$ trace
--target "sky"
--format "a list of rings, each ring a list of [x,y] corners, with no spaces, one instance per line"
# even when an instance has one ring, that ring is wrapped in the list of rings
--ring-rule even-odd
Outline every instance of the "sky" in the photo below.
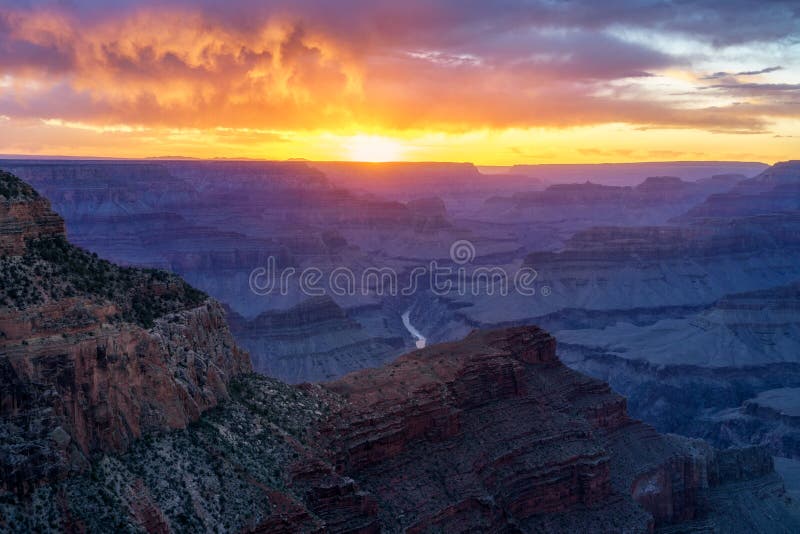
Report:
[[[0,0],[0,153],[122,157],[188,156],[268,159],[466,161],[482,164],[711,160],[777,161],[800,158],[800,3],[796,0],[499,0],[273,0],[126,0],[115,2],[92,0]]]

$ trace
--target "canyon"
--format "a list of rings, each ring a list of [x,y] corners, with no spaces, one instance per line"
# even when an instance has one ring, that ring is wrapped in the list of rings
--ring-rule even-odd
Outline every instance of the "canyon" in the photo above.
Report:
[[[222,344],[249,350],[255,371],[296,384],[372,373],[360,369],[385,368],[424,338],[429,350],[466,337],[475,329],[502,329],[538,324],[559,339],[558,358],[570,368],[609,383],[613,391],[625,396],[631,416],[655,427],[647,432],[668,432],[699,439],[722,450],[734,446],[778,456],[774,465],[787,477],[794,472],[800,449],[795,418],[800,378],[797,284],[800,279],[800,162],[785,162],[768,168],[743,165],[595,169],[553,170],[554,181],[529,169],[493,169],[490,176],[468,165],[357,165],[308,162],[98,161],[18,161],[0,162],[38,187],[65,219],[69,239],[102,257],[125,265],[173,271],[223,304],[208,303],[211,323],[228,322],[232,336]],[[458,240],[468,240],[476,253],[464,267],[499,266],[512,273],[523,266],[537,271],[536,295],[437,294],[424,284],[412,295],[383,295],[356,287],[352,294],[311,297],[295,286],[266,296],[254,294],[247,283],[250,272],[275,257],[279,269],[391,268],[402,277],[433,260],[454,268],[449,245]],[[27,237],[63,233],[63,223],[38,200],[11,224],[2,221],[6,253],[22,253]],[[180,428],[227,395],[216,386],[191,408],[152,428]],[[127,306],[127,320],[152,328],[164,313],[188,313],[170,297],[157,311],[138,316]],[[80,454],[89,459],[93,446],[121,452],[141,434],[131,430],[109,442],[93,438]],[[77,325],[87,321],[83,302],[35,312],[49,317],[65,311]],[[71,467],[61,451],[60,473],[79,472],[89,464],[81,458]],[[100,326],[126,311],[92,311],[88,312]],[[454,502],[450,514],[477,514],[473,506]],[[475,187],[447,188],[462,175]],[[396,176],[413,176],[420,187],[406,187]],[[483,522],[506,510],[486,509],[479,514]],[[480,186],[482,178],[497,177],[491,187]],[[147,282],[144,294],[159,293]],[[652,519],[663,530],[670,521]],[[13,323],[23,338],[29,330]],[[371,491],[388,491],[377,482]],[[369,180],[383,176],[380,187]],[[339,460],[325,459],[337,470]],[[709,500],[717,486],[708,485]]]
[[[3,255],[2,361],[0,526],[9,531],[220,531],[289,532],[463,531],[552,532],[596,530],[640,532],[697,529],[790,532],[800,529],[800,508],[788,496],[766,447],[718,450],[701,440],[662,434],[627,414],[626,400],[601,381],[572,370],[560,361],[555,338],[535,325],[474,331],[461,340],[418,349],[380,367],[351,372],[334,381],[293,386],[252,372],[247,356],[232,339],[222,306],[167,272],[115,266],[66,242],[61,221],[36,192],[11,175],[3,174],[4,196],[0,221],[15,236],[13,252]],[[294,314],[313,315],[320,306],[329,310],[315,321],[337,321],[337,328],[353,329],[342,310],[328,299]],[[761,397],[759,406],[774,406],[783,396],[779,392]],[[261,319],[294,327],[292,315]]]
[[[718,446],[764,444],[781,457],[797,459],[793,426],[779,425],[765,412],[747,409],[749,400],[768,390],[797,388],[800,307],[797,299],[800,223],[800,162],[785,162],[771,167],[754,178],[741,180],[659,225],[638,226],[606,225],[589,227],[572,233],[558,249],[529,252],[523,262],[538,272],[537,283],[549,289],[549,295],[528,297],[513,293],[501,298],[468,295],[428,296],[422,308],[438,310],[436,318],[417,321],[424,336],[438,342],[437,331],[449,337],[469,329],[536,323],[551,330],[562,342],[559,356],[571,367],[609,382],[614,390],[626,396],[633,415],[655,425],[658,430],[703,438]]]
[[[357,313],[351,310],[349,314],[329,296],[311,298],[284,311],[266,311],[249,320],[233,311],[229,311],[228,320],[233,334],[241,345],[251,353],[255,371],[289,382],[317,381],[331,379],[359,369],[387,362],[404,350],[406,340],[387,327],[381,333],[375,328],[368,330],[352,316],[367,315],[373,311],[374,307],[361,308]]]

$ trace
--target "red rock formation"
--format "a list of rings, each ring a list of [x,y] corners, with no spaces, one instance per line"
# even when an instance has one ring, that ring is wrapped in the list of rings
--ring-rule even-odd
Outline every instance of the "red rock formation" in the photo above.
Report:
[[[325,386],[346,399],[323,431],[325,448],[332,451],[335,465],[378,499],[378,519],[385,528],[415,532],[438,530],[498,529],[513,524],[525,530],[536,530],[560,514],[592,509],[593,524],[601,530],[625,517],[634,531],[695,518],[708,511],[704,494],[710,486],[732,480],[730,475],[720,475],[723,457],[701,442],[659,435],[652,428],[627,417],[624,399],[611,392],[606,384],[569,370],[555,356],[555,339],[535,326],[473,333],[461,342],[438,345],[411,353],[382,368],[357,372]],[[771,470],[767,467],[753,469],[745,478],[762,476]]]
[[[601,383],[580,376],[564,369],[555,356],[555,340],[537,328],[521,328],[486,333],[475,332],[462,342],[440,345],[412,353],[383,368],[357,372],[327,386],[349,400],[328,433],[341,470],[365,484],[382,502],[382,519],[416,530],[478,522],[487,528],[499,521],[522,521],[533,516],[567,510],[576,505],[595,506],[611,496],[607,451],[593,435],[593,422],[608,427],[625,423],[624,404]]]
[[[149,431],[182,428],[227,395],[226,384],[231,377],[249,370],[248,356],[237,348],[229,334],[219,304],[209,301],[206,305],[165,317],[149,330],[126,323],[114,325],[97,321],[62,330],[58,321],[54,330],[37,329],[34,335],[20,339],[18,335],[0,342],[4,387],[0,396],[0,414],[34,431],[36,422],[45,416],[50,423],[42,429],[60,428],[64,438],[49,436],[61,459],[52,465],[52,458],[46,460],[47,469],[58,468],[59,472],[80,469],[92,452],[100,451],[123,451],[133,439]],[[43,467],[32,459],[27,468],[15,470],[12,485],[22,489],[36,483]],[[68,320],[74,308],[67,308],[62,318]],[[36,314],[37,309],[30,309],[25,315]],[[45,311],[53,315],[53,304]],[[84,311],[92,308],[83,302]]]
[[[143,299],[159,300],[183,294],[182,283],[166,275],[151,280],[146,287],[127,285],[127,293],[106,298],[102,284],[99,293],[87,289],[70,297],[59,297],[65,288],[44,289],[45,268],[64,266],[28,253],[30,240],[52,238],[63,244],[64,223],[32,189],[11,175],[0,176],[5,201],[0,203],[0,244],[5,255],[3,270],[13,282],[34,288],[29,301],[18,297],[0,309],[0,428],[18,441],[5,444],[0,460],[3,466],[2,489],[25,493],[40,482],[84,469],[93,453],[124,450],[145,432],[183,428],[228,395],[227,382],[234,376],[250,370],[248,355],[237,348],[225,323],[223,309],[212,300],[169,301],[172,312],[155,318],[152,328],[120,319],[123,305]],[[82,279],[84,267],[95,260],[80,250],[64,245],[70,254],[61,263],[78,265],[70,292],[76,285],[89,288],[98,286],[97,279]],[[135,272],[109,269],[96,271],[111,277],[126,276],[136,284]],[[16,288],[4,287],[0,295],[7,304],[6,292]]]
[[[0,191],[0,255],[18,255],[24,253],[26,240],[42,236],[61,235],[65,233],[64,222],[60,217],[50,210],[50,204],[45,198],[41,197],[31,188],[11,175],[0,171],[0,179],[4,186]]]
[[[102,488],[114,479],[121,512],[134,524],[155,531],[176,527],[176,510],[169,504],[187,496],[179,489],[165,494],[160,477],[152,472],[163,468],[165,450],[179,471],[170,478],[187,481],[188,498],[210,504],[217,516],[239,521],[236,528],[258,532],[408,532],[455,531],[560,532],[564,531],[645,532],[659,526],[711,518],[727,483],[736,482],[735,492],[747,492],[747,480],[757,479],[759,491],[777,507],[779,486],[770,477],[770,458],[762,449],[720,452],[701,442],[661,434],[626,415],[624,402],[603,383],[567,369],[555,357],[554,339],[534,326],[470,334],[463,342],[439,345],[411,353],[385,368],[360,371],[331,384],[292,387],[255,375],[240,379],[233,399],[207,416],[207,424],[186,429],[187,438],[165,436],[150,449],[138,445],[135,454],[103,466]],[[64,503],[63,521],[73,529],[98,530],[105,520],[68,515],[79,503]],[[212,488],[222,488],[223,481],[242,493],[225,496],[230,508],[218,510]],[[91,495],[96,485],[85,477],[71,486],[72,495]],[[213,471],[196,472],[194,461],[219,464]],[[190,524],[212,526],[203,509]],[[138,479],[139,473],[152,473],[146,485]],[[251,515],[239,516],[239,510],[252,510]]]

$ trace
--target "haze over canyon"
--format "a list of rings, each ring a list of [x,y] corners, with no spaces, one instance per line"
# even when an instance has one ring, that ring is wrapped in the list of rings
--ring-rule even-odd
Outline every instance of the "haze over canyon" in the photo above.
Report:
[[[612,184],[588,182],[561,184],[543,169],[533,178],[523,168],[487,175],[467,164],[316,164],[312,162],[66,161],[5,159],[3,240],[4,481],[6,527],[26,529],[52,521],[53,528],[102,530],[117,523],[144,530],[216,529],[361,530],[563,530],[597,524],[623,531],[709,526],[724,531],[792,531],[799,518],[794,501],[800,430],[792,418],[800,406],[799,295],[800,164],[709,163],[620,165]],[[310,297],[298,281],[275,294],[254,293],[249,276],[271,258],[283,269],[389,269],[402,277],[430,261],[451,267],[450,282],[488,266],[508,272],[528,267],[535,271],[534,294],[500,290],[503,279],[487,277],[482,291],[440,291],[424,281],[409,295],[374,286]],[[160,461],[179,466],[172,484],[161,480]],[[101,482],[107,504],[87,500]],[[299,457],[287,440],[287,432],[305,445]],[[469,257],[457,256],[452,243],[470,244]],[[139,268],[172,270],[204,293],[165,273]],[[647,176],[655,168],[680,176]],[[354,420],[373,422],[348,429]],[[530,416],[530,431],[518,425]]]

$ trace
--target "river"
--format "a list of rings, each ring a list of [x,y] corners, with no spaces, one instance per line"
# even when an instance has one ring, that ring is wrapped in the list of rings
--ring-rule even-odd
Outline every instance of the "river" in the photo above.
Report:
[[[402,320],[405,327],[416,340],[416,347],[420,349],[426,347],[426,339],[410,322],[410,309],[402,315]]]

